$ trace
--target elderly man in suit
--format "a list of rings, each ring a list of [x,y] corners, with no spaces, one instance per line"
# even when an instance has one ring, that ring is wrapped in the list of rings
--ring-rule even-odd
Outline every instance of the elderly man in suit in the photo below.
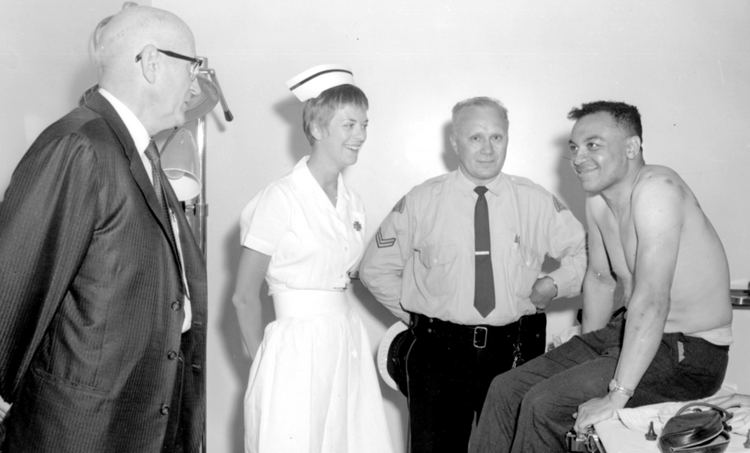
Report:
[[[204,259],[177,200],[164,175],[151,136],[184,123],[187,100],[199,90],[195,77],[203,60],[195,57],[194,37],[186,24],[172,13],[149,7],[131,6],[102,21],[93,33],[92,46],[99,76],[99,87],[86,93],[80,106],[46,129],[32,145],[16,168],[0,209],[0,396],[13,404],[4,421],[7,432],[3,449],[12,452],[194,452],[200,449],[205,414],[205,363],[206,276]]]

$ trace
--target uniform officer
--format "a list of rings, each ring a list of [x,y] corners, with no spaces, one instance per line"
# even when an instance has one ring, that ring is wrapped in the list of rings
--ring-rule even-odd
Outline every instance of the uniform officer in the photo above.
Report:
[[[360,278],[377,299],[411,327],[404,333],[412,336],[410,346],[402,348],[405,373],[402,390],[409,398],[412,452],[466,451],[473,422],[478,418],[488,386],[494,376],[544,352],[546,318],[542,311],[553,298],[578,295],[586,265],[583,228],[569,210],[549,192],[527,179],[501,173],[508,144],[508,112],[498,100],[480,96],[460,102],[453,108],[451,144],[459,159],[459,169],[423,182],[405,195],[384,220],[365,253],[360,268]],[[540,273],[546,255],[559,261],[559,267],[545,276]]]

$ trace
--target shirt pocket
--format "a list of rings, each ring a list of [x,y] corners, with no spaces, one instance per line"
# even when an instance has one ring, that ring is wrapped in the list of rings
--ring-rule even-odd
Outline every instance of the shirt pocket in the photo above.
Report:
[[[455,271],[457,260],[458,249],[456,244],[437,244],[424,246],[417,249],[418,260],[419,264],[415,270],[419,276],[416,280],[418,285],[423,284],[422,290],[423,294],[428,294],[434,297],[439,297],[454,293],[457,285],[455,279],[460,277]]]
[[[531,293],[531,288],[538,277],[540,272],[543,257],[537,251],[516,241],[510,249],[510,256],[508,262],[510,265],[508,269],[510,276],[509,280],[513,286],[513,293],[521,300],[528,300]]]

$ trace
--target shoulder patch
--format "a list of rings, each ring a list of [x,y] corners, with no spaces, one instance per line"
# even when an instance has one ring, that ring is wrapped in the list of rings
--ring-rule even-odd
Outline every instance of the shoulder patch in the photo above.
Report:
[[[553,201],[555,208],[558,213],[564,211],[569,209],[557,198],[557,197],[553,195]]]
[[[405,202],[405,196],[403,196],[394,206],[391,211],[394,212],[403,213]]]
[[[382,231],[379,227],[375,237],[376,244],[378,248],[383,248],[392,247],[396,241],[396,237],[390,238],[385,238],[382,233]]]

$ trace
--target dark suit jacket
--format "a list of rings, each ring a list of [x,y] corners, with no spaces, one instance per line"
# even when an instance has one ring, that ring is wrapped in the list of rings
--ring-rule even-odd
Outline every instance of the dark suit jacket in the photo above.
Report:
[[[168,200],[177,214],[192,305],[193,324],[187,334],[181,335],[184,312],[182,305],[184,290],[180,276],[177,250],[167,234],[168,223],[129,133],[112,106],[97,92],[87,94],[81,105],[45,130],[33,144],[15,170],[0,209],[0,395],[14,404],[6,421],[6,449],[10,452],[158,452],[162,447],[173,393],[182,340],[186,378],[182,381],[181,426],[183,451],[198,451],[205,415],[205,364],[206,276],[204,260],[171,188],[166,186]]]

